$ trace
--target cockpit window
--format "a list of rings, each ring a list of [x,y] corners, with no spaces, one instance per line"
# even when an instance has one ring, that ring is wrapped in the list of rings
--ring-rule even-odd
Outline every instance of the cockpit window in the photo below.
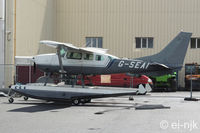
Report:
[[[103,56],[99,55],[96,55],[96,56],[95,60],[98,61],[103,61],[104,60]]]
[[[82,58],[82,53],[74,52],[68,52],[67,54],[67,58],[70,59],[76,59],[81,60]]]
[[[84,61],[85,60],[93,60],[93,54],[91,54],[85,53],[87,54],[83,54]]]

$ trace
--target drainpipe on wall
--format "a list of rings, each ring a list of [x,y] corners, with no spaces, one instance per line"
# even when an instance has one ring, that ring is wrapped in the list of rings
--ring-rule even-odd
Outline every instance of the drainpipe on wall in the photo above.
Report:
[[[0,88],[5,88],[5,76],[4,72],[5,70],[4,65],[5,67],[4,63],[5,65],[5,0],[0,0],[0,74],[1,72],[0,77]]]
[[[16,4],[17,0],[14,0],[14,65],[15,63],[16,49],[16,6],[17,2]]]
[[[14,0],[14,29],[13,34],[14,32],[13,40],[14,38],[13,43],[14,47],[13,45],[13,52],[14,50],[13,54],[13,58],[14,70],[13,74],[14,72],[14,84],[16,81],[16,77],[17,77],[16,73],[17,75],[16,70],[17,72],[16,67],[15,57],[16,55],[16,12],[17,8],[16,10],[17,6],[16,7],[17,3],[17,0]]]

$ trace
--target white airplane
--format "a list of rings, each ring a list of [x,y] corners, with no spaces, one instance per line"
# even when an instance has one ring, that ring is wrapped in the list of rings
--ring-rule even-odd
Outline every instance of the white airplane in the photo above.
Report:
[[[154,55],[139,58],[135,59],[121,59],[115,56],[111,55],[107,53],[107,49],[94,48],[90,47],[86,48],[79,48],[71,44],[52,41],[40,41],[40,44],[44,44],[53,47],[57,49],[57,53],[47,54],[43,54],[35,56],[31,59],[34,61],[34,66],[47,73],[50,75],[54,73],[59,73],[67,75],[93,75],[102,74],[123,73],[146,74],[160,75],[173,72],[181,69],[183,65],[184,60],[190,39],[192,33],[180,32],[162,51]]]
[[[135,59],[121,59],[115,56],[108,54],[107,50],[103,49],[91,48],[78,48],[71,44],[52,41],[40,41],[40,43],[53,47],[57,49],[57,53],[51,54],[45,54],[34,56],[32,59],[37,67],[44,72],[48,73],[48,77],[54,73],[59,73],[64,76],[75,75],[105,74],[118,73],[134,73],[157,74],[170,73],[174,71],[180,70],[183,64],[186,53],[190,39],[192,33],[181,32],[160,52],[154,55],[139,58]],[[98,98],[137,94],[140,92],[144,94],[151,88],[147,86],[145,90],[141,85],[138,90],[118,90],[118,91],[102,89],[99,90],[87,88],[88,89],[74,88],[70,88],[50,86],[46,86],[47,81],[46,79],[44,86],[30,85],[13,85],[10,89],[25,96],[26,98],[29,97],[51,101],[70,101],[76,105],[82,102],[83,103],[89,102],[93,98]],[[14,99],[12,97],[8,100],[11,104]]]

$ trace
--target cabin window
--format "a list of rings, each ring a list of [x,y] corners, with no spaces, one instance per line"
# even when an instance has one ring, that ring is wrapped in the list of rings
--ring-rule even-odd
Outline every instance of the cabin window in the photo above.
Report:
[[[136,48],[153,48],[153,38],[151,37],[136,37],[135,40],[136,44]]]
[[[82,58],[82,53],[74,52],[68,52],[67,54],[67,58],[70,59],[76,59],[81,60]]]
[[[96,55],[96,56],[95,60],[98,61],[103,61],[104,60],[103,56],[99,55]]]
[[[85,53],[87,54],[83,54],[83,59],[86,60],[93,60],[93,54],[89,54]]]
[[[102,42],[103,43],[102,39],[103,41],[103,38],[101,37],[86,37],[86,47],[91,47],[102,48],[103,46]]]

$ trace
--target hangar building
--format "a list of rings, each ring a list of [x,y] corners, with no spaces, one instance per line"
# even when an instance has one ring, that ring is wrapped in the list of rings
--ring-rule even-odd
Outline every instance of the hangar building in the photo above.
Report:
[[[167,45],[169,41],[177,35],[181,31],[193,32],[193,44],[189,46],[185,61],[185,63],[191,63],[195,62],[200,63],[200,0],[6,0],[6,4],[1,4],[0,6],[5,6],[5,46],[2,42],[0,45],[5,49],[4,54],[3,63],[2,65],[6,66],[5,71],[5,75],[3,83],[6,85],[13,81],[13,67],[7,64],[14,64],[14,56],[29,56],[41,53],[53,52],[54,50],[47,47],[43,47],[38,44],[39,41],[45,39],[71,43],[77,46],[87,46],[100,47],[109,49],[109,53],[121,57],[134,58],[153,54],[158,52]],[[184,87],[184,67],[179,74],[179,85]]]

